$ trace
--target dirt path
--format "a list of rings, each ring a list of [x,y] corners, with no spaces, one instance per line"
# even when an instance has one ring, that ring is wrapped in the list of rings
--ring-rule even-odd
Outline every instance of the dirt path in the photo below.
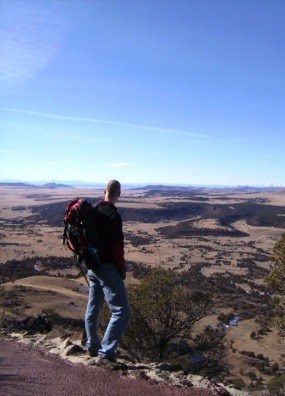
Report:
[[[28,395],[39,396],[88,396],[92,395],[117,396],[143,396],[147,395],[162,396],[211,396],[210,390],[188,389],[184,389],[157,383],[152,384],[142,379],[133,379],[125,377],[116,372],[111,371],[99,368],[89,367],[82,364],[73,364],[57,357],[46,353],[41,349],[18,343],[12,340],[6,340],[0,337],[0,396],[24,396]]]

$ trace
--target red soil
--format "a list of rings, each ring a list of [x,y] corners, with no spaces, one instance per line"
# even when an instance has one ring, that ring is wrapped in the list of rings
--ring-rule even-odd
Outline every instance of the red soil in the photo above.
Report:
[[[154,383],[141,379],[132,379],[115,372],[104,369],[85,366],[81,364],[73,364],[56,356],[48,354],[43,350],[35,347],[22,344],[12,340],[7,340],[0,337],[0,395],[19,396],[34,395],[47,396],[69,396],[73,395],[80,396],[102,395],[107,396],[143,396],[147,395],[164,396],[207,396],[211,395],[210,391],[205,389],[193,389],[179,388],[158,383]]]

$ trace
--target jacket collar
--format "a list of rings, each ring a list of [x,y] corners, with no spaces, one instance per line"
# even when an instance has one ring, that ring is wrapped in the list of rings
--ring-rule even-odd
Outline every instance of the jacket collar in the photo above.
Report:
[[[99,204],[104,205],[109,205],[113,207],[114,207],[116,206],[112,203],[108,201],[102,200],[101,201],[100,199]]]

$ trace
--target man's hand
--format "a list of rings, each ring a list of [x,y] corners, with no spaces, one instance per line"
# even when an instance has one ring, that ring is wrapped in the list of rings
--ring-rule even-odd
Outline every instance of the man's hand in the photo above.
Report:
[[[98,254],[97,249],[94,247],[91,247],[84,249],[82,253],[83,258],[87,267],[87,268],[92,270],[95,269],[98,264],[100,264],[100,258]]]

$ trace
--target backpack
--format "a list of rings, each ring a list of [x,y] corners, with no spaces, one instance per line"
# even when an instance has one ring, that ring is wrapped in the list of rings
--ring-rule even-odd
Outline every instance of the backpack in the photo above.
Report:
[[[87,268],[92,270],[101,262],[96,248],[97,238],[97,233],[95,221],[95,214],[96,208],[90,202],[83,198],[76,198],[76,199],[68,203],[65,210],[63,221],[64,226],[63,239],[63,244],[67,246],[78,258],[78,265],[82,271],[80,264],[84,261]]]

